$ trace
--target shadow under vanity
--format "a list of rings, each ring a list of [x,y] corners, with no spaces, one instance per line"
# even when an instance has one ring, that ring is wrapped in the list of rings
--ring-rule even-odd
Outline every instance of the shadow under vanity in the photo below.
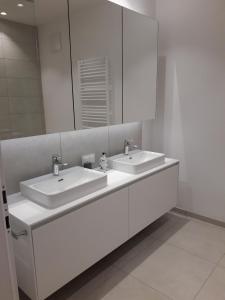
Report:
[[[44,300],[49,296],[131,238],[164,214],[176,206],[179,162],[174,159],[166,158],[164,154],[144,150],[143,123],[155,118],[156,100],[157,54],[158,25],[155,20],[104,0],[46,0],[26,1],[22,10],[15,8],[14,0],[8,0],[9,6],[4,8],[9,13],[4,17],[0,16],[0,78],[0,107],[5,108],[0,110],[0,157],[2,168],[2,189],[7,194],[16,265],[18,284],[22,291],[33,300]],[[92,169],[82,167],[92,165]]]

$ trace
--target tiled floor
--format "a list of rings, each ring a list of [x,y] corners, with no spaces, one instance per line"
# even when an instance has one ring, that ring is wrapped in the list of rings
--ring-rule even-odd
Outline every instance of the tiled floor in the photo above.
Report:
[[[131,240],[108,256],[96,265],[50,297],[47,300],[160,300],[225,300],[225,228],[220,227],[196,220],[171,213],[166,215],[150,226]],[[21,300],[27,300],[25,296],[21,295]]]

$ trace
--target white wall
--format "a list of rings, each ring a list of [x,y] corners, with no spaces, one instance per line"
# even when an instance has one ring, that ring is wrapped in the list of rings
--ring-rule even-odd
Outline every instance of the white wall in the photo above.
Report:
[[[108,0],[110,1],[120,5],[127,8],[152,17],[155,17],[155,0]]]
[[[160,27],[160,37],[159,46],[160,50],[159,73],[158,104],[158,118],[155,129],[154,150],[166,152],[168,156],[177,158],[181,160],[180,175],[180,197],[178,206],[183,209],[225,222],[225,100],[225,46],[224,39],[225,17],[225,0],[157,0],[157,17]]]

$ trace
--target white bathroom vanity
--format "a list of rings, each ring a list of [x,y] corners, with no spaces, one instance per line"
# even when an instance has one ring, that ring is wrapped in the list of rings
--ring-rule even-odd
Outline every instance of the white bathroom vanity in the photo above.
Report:
[[[67,283],[117,248],[153,222],[176,206],[177,198],[179,161],[166,158],[164,163],[140,174],[134,174],[113,170],[107,171],[107,186],[85,196],[53,209],[49,209],[26,198],[19,193],[9,196],[9,208],[12,230],[14,234],[14,245],[19,286],[32,300],[44,300]]]

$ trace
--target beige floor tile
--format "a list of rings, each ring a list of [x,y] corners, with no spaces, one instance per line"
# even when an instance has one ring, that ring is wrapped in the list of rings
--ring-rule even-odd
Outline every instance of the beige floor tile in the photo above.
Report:
[[[124,251],[123,252],[119,251],[116,258],[114,262],[114,264],[117,268],[121,268],[126,267],[127,264],[137,256],[141,255],[142,252],[146,251],[147,248],[150,251],[154,251],[157,243],[158,246],[158,242],[155,240],[151,238],[146,238],[138,243],[133,244],[129,249],[127,249]]]
[[[162,295],[158,292],[154,290],[123,272],[113,267],[110,267],[105,270],[88,281],[78,289],[78,283],[75,281],[70,287],[68,286],[62,289],[57,293],[48,299],[61,300],[114,300],[112,299],[119,300],[168,300],[168,298]]]
[[[128,257],[126,256],[122,257],[117,261],[114,264],[116,268],[118,268],[127,273],[131,273],[137,268],[141,265],[145,265],[146,261],[157,252],[159,251],[160,247],[164,246],[164,242],[158,240],[154,240],[154,242],[144,249],[138,253],[138,255],[133,256],[132,259],[128,259]]]
[[[104,283],[113,277],[115,282],[122,279],[122,276],[118,277],[112,275],[118,270],[114,267],[101,262],[94,266],[89,270],[78,277],[62,288],[54,294],[47,299],[50,300],[94,300],[101,299],[102,295],[100,295],[100,288],[105,286]],[[104,293],[102,288],[101,293]]]
[[[150,226],[149,225],[149,230],[151,230],[151,237],[162,241],[166,241],[172,236],[175,234],[189,222],[189,221],[186,217],[175,215],[177,214],[168,213],[159,219]]]
[[[145,285],[130,276],[128,276],[125,278],[118,284],[112,289],[108,292],[108,294],[102,299],[107,300],[164,300],[168,299],[168,298],[160,294],[160,293]]]
[[[225,298],[225,269],[218,267],[209,278],[204,286],[196,298],[196,300],[224,300]]]
[[[224,267],[225,269],[225,255],[220,262],[220,266]]]
[[[192,253],[213,263],[217,263],[222,258],[225,253],[225,229],[218,226],[213,225],[203,222],[191,221],[188,223],[175,234],[168,239],[167,241],[172,244],[176,246],[184,249]]]
[[[199,290],[213,269],[214,265],[208,262],[190,254],[183,250],[168,244],[161,245],[163,246],[158,245],[158,250],[156,246],[154,251],[145,250],[142,254],[137,256],[122,269],[148,285],[175,300],[192,300]]]
[[[110,256],[114,259],[115,265],[120,268],[126,266],[126,264],[136,256],[141,254],[144,250],[148,249],[148,254],[154,250],[156,246],[157,248],[159,243],[160,245],[168,239],[180,229],[187,223],[187,219],[180,217],[175,216],[171,214],[166,214],[137,235],[121,247]]]

